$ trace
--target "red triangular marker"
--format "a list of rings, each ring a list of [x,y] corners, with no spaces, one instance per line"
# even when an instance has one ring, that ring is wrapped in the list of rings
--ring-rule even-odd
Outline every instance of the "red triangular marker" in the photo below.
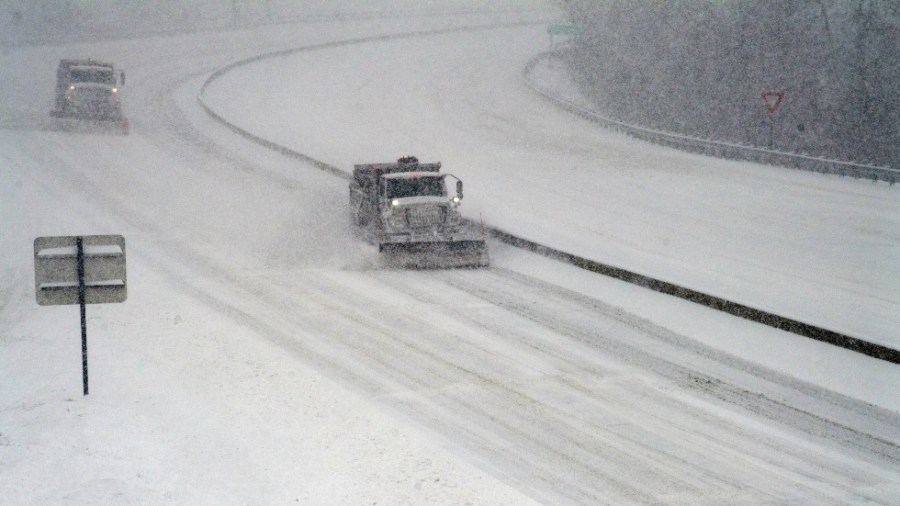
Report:
[[[765,91],[761,95],[766,104],[767,109],[771,113],[776,111],[779,107],[784,95],[784,91]]]

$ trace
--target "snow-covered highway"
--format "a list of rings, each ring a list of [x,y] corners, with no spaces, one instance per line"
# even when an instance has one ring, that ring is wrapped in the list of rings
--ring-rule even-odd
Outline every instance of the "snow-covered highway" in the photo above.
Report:
[[[196,102],[202,84],[218,67],[256,54],[350,38],[461,26],[544,20],[542,16],[486,15],[328,22],[75,45],[14,48],[3,53],[0,79],[7,93],[0,109],[0,214],[4,221],[0,248],[0,494],[15,504],[355,504],[892,503],[900,494],[900,379],[897,366],[777,331],[494,244],[492,269],[469,271],[395,271],[378,269],[375,250],[347,232],[346,181],[248,142],[209,118]],[[738,285],[738,295],[772,301],[791,313],[891,341],[898,286],[875,274],[897,272],[897,188],[687,155],[606,134],[532,96],[518,78],[523,63],[547,44],[540,23],[417,36],[290,55],[230,71],[207,90],[206,103],[243,128],[343,168],[413,152],[423,159],[440,159],[467,182],[467,212],[564,249],[588,252],[629,267],[689,278],[720,293]],[[81,398],[76,308],[35,306],[31,242],[37,235],[124,234],[129,254],[129,301],[88,308],[93,393]],[[129,137],[51,130],[45,120],[55,59],[75,54],[113,59],[129,71],[125,101],[133,128]],[[833,228],[830,211],[855,224],[843,253],[816,249]],[[884,248],[866,264],[844,263],[857,239]],[[845,318],[832,294],[856,293],[863,316]],[[794,281],[760,287],[753,276],[774,271]],[[818,268],[793,257],[799,250],[822,254]],[[799,217],[787,201],[814,204],[828,200]],[[752,224],[762,219],[779,227],[769,234]]]

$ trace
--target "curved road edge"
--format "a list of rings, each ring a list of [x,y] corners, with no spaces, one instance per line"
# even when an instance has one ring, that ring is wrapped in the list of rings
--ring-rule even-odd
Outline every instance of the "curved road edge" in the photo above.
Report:
[[[599,274],[640,286],[768,326],[827,343],[895,364],[900,364],[900,351],[872,342],[758,309],[662,280],[566,252],[547,246],[485,224],[486,231],[494,238],[507,244]],[[533,24],[533,22],[481,25],[457,28],[408,32],[342,40],[293,48],[261,54],[234,62],[213,72],[203,83],[197,98],[198,103],[209,117],[242,137],[270,150],[311,165],[321,170],[347,180],[351,177],[349,172],[300,152],[256,135],[228,121],[203,101],[203,94],[209,85],[232,69],[263,60],[303,52],[371,42],[434,35],[453,32],[472,31],[511,26]]]

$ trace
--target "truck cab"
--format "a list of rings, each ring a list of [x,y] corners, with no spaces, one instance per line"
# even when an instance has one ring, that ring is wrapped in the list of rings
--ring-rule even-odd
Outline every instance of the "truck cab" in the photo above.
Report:
[[[460,192],[449,199],[445,179],[451,175],[428,172],[404,172],[384,175],[382,179],[383,196],[380,200],[384,234],[417,235],[439,232],[449,232],[461,223],[461,217],[458,209],[462,196]]]
[[[58,67],[54,107],[50,115],[57,118],[69,118],[94,121],[119,123],[127,129],[127,123],[122,112],[121,88],[124,84],[124,73],[116,70],[112,64],[89,59],[82,60],[62,59]]]
[[[481,234],[462,219],[459,208],[462,200],[462,182],[452,174],[440,173],[441,163],[421,163],[414,157],[402,157],[395,163],[355,164],[350,189],[350,210],[351,222],[364,236],[377,243],[380,252],[405,253],[432,253],[433,258],[444,257],[462,261],[461,265],[487,266],[487,256],[483,230]],[[451,194],[447,186],[447,179],[456,180],[455,193]],[[468,252],[471,259],[464,258]]]

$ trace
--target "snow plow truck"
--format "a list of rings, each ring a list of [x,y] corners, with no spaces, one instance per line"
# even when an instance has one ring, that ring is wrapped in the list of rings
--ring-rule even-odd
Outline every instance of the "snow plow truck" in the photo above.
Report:
[[[462,218],[459,209],[463,195],[462,182],[452,174],[440,173],[441,163],[420,163],[415,156],[407,156],[390,163],[371,163],[354,165],[353,175],[350,185],[350,221],[361,236],[378,245],[378,249],[389,266],[427,268],[466,267],[485,267],[489,265],[484,228]],[[448,194],[447,179],[456,180],[454,195]]]
[[[50,113],[51,117],[62,119],[73,119],[99,126],[117,128],[121,133],[128,134],[129,124],[122,111],[121,87],[124,83],[124,73],[116,70],[112,64],[89,59],[62,59],[58,65],[54,106]]]

